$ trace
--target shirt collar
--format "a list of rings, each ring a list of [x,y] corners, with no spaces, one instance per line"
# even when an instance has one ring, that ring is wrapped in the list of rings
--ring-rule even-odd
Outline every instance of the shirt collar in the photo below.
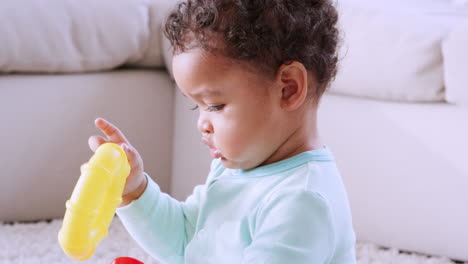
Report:
[[[247,170],[239,169],[230,169],[226,168],[226,170],[230,172],[231,175],[238,177],[257,177],[270,175],[280,173],[294,168],[311,161],[321,162],[325,162],[334,161],[333,155],[329,149],[325,146],[322,148],[303,152],[294,156],[277,162],[262,166]]]

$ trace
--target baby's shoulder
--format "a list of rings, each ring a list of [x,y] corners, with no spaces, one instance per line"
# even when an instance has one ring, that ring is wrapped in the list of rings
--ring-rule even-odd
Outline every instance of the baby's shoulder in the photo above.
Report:
[[[306,163],[292,171],[278,178],[281,179],[275,184],[265,196],[263,200],[264,204],[274,204],[281,201],[286,202],[310,203],[310,202],[327,204],[327,202],[324,193],[320,191],[320,187],[316,184],[319,180],[316,178],[322,176],[317,173],[316,168]]]

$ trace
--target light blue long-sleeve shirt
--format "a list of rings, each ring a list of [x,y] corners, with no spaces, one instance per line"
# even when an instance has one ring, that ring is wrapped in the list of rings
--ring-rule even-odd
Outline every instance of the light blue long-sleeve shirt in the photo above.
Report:
[[[213,264],[233,263],[238,264],[284,263],[299,264],[349,264],[356,263],[355,254],[355,238],[347,196],[331,152],[326,148],[305,152],[281,161],[249,170],[233,169],[225,168],[219,159],[212,160],[211,169],[205,184],[195,187],[193,194],[184,202],[180,202],[161,192],[159,186],[148,176],[148,185],[141,197],[124,207],[118,208],[117,213],[126,228],[135,240],[152,256],[166,263]]]

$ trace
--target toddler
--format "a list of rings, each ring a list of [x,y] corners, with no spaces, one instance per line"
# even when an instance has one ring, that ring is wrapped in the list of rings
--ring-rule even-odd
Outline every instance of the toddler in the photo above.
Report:
[[[183,94],[194,102],[199,112],[198,129],[213,158],[205,184],[196,187],[186,201],[180,202],[161,192],[159,187],[144,171],[142,158],[118,128],[100,117],[94,122],[108,137],[92,136],[88,142],[93,151],[103,142],[113,142],[121,145],[127,154],[132,169],[124,191],[123,202],[116,212],[133,238],[149,253],[166,263],[187,263],[302,264],[355,264],[355,237],[346,193],[332,154],[319,137],[317,126],[317,110],[321,96],[336,73],[338,32],[336,26],[337,14],[330,0],[188,0],[177,5],[167,18],[164,31],[174,47],[173,74],[178,87]]]

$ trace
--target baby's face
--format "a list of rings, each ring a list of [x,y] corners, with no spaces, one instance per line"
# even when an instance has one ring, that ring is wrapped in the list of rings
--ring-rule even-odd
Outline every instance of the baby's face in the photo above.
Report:
[[[176,82],[182,93],[193,101],[198,107],[199,114],[198,127],[202,135],[202,139],[210,148],[211,155],[215,158],[220,158],[225,167],[232,168],[251,169],[261,164],[278,148],[281,141],[281,128],[279,102],[280,96],[275,96],[274,82],[251,70],[246,70],[245,66],[234,63],[222,56],[217,56],[204,52],[198,48],[175,56],[173,60],[173,71]]]

